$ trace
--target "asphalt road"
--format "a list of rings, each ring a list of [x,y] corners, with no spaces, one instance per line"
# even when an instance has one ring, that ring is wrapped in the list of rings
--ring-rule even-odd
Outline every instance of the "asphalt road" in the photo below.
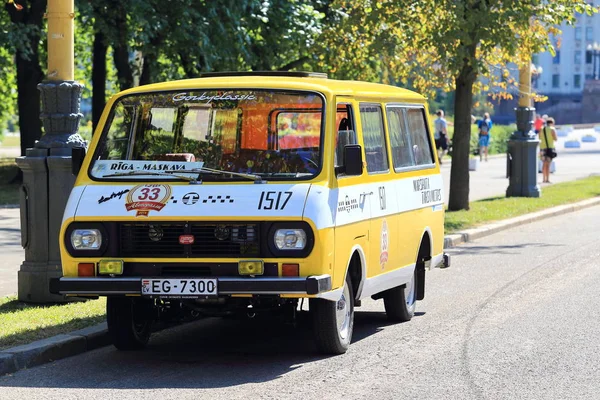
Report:
[[[354,341],[348,353],[333,358],[315,355],[309,329],[303,324],[296,330],[279,324],[210,319],[155,334],[145,352],[123,353],[108,347],[0,378],[0,398],[5,399],[212,399],[478,399],[596,399],[600,385],[600,368],[597,363],[600,352],[600,225],[600,207],[594,207],[502,232],[452,250],[453,264],[450,269],[429,271],[426,299],[418,304],[416,317],[406,324],[389,324],[384,318],[382,302],[366,301],[357,312]]]

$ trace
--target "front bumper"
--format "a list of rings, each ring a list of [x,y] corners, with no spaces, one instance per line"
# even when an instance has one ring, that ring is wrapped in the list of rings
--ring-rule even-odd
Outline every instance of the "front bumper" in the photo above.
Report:
[[[305,277],[257,277],[253,278],[235,277],[218,277],[218,295],[247,294],[266,295],[285,294],[315,295],[332,290],[331,275],[320,275]],[[50,279],[50,292],[56,294],[81,295],[95,295],[99,296],[114,295],[141,295],[142,277],[125,277],[115,278],[93,277],[77,278],[63,277]]]

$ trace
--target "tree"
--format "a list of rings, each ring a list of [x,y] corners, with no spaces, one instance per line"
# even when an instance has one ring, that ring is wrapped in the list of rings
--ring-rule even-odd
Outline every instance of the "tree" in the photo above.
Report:
[[[555,51],[550,36],[559,34],[558,25],[564,21],[573,22],[576,13],[596,11],[583,0],[554,0],[549,2],[529,0],[422,0],[418,2],[408,1],[367,0],[355,1],[340,0],[334,3],[340,17],[338,23],[327,32],[322,42],[329,48],[338,49],[334,57],[325,58],[323,64],[350,77],[369,77],[378,76],[380,80],[392,83],[396,79],[426,94],[432,94],[436,88],[455,91],[454,111],[455,123],[450,189],[449,211],[469,209],[469,176],[468,165],[473,92],[488,91],[493,84],[506,91],[509,62],[516,62],[521,67],[530,65],[531,54],[547,49]]]
[[[6,129],[8,121],[15,114],[16,94],[16,85],[14,61],[14,49],[8,35],[1,35],[0,38],[0,137],[2,136],[2,132]],[[7,26],[10,22],[8,13],[0,12],[0,26]]]
[[[46,0],[12,0],[4,4],[10,19],[11,23],[8,29],[10,31],[8,40],[15,52],[19,123],[21,135],[21,154],[24,155],[27,148],[31,148],[42,135],[42,126],[40,118],[40,94],[37,87],[44,77],[39,60],[39,44],[42,38],[43,16],[46,10]]]
[[[330,1],[273,0],[275,1],[265,2],[243,21],[246,35],[245,61],[252,71],[271,70],[288,70],[305,68],[316,61],[314,48],[326,22],[326,14]]]

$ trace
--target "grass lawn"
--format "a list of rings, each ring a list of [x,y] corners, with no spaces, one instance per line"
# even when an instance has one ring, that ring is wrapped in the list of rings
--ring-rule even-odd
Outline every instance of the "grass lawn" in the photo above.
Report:
[[[600,196],[600,177],[595,176],[579,180],[544,186],[541,198],[505,197],[497,197],[471,202],[469,211],[445,212],[445,232],[450,233],[488,223],[494,221],[506,219],[556,206],[563,205],[595,197]]]
[[[106,302],[105,298],[93,300],[56,305],[38,305],[19,302],[14,296],[0,298],[0,349],[26,344],[31,342],[80,329],[97,324],[105,320],[105,308]]]
[[[19,184],[10,184],[9,182],[15,177],[18,172],[18,168],[13,158],[0,158],[0,205],[13,204],[19,204]]]
[[[18,135],[4,135],[2,139],[0,140],[2,148],[3,147],[20,147],[20,136]]]

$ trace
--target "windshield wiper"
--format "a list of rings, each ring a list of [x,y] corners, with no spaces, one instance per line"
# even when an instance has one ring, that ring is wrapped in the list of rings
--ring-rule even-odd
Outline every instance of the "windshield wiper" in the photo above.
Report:
[[[254,181],[262,181],[262,177],[256,174],[242,173],[228,171],[220,170],[204,167],[199,168],[182,171],[176,171],[179,173],[203,173],[205,172],[213,174],[222,175],[229,175],[242,177]]]
[[[116,173],[102,176],[102,178],[109,177],[113,177],[136,176],[142,175],[159,176],[169,176],[174,177],[191,182],[194,182],[198,179],[190,177],[176,174],[170,171],[157,172],[139,171],[128,171],[130,172]],[[176,171],[179,172],[190,172],[188,171]]]
[[[253,174],[240,173],[220,170],[203,167],[202,168],[190,169],[191,170],[169,171],[154,172],[150,171],[132,171],[105,175],[102,177],[113,177],[136,176],[142,175],[161,176],[171,176],[191,182],[196,182],[199,178],[199,174],[196,178],[180,175],[181,174],[191,174],[207,173],[219,175],[229,175],[242,177],[254,181],[263,181],[260,176]]]

